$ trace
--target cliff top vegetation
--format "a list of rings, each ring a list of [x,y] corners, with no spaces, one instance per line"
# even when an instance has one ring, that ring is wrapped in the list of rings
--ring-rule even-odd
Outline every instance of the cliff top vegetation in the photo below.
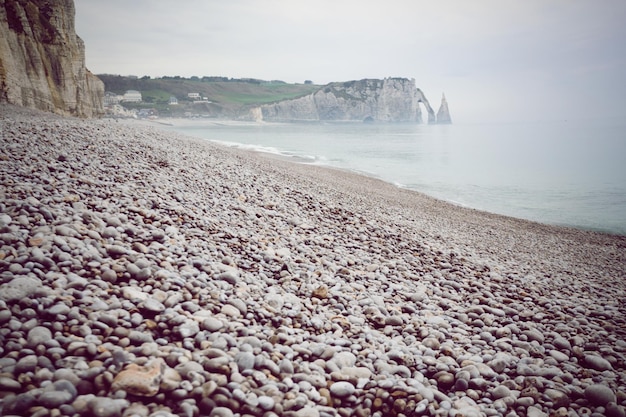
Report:
[[[118,94],[122,94],[128,90],[136,90],[141,92],[144,104],[156,107],[166,107],[170,96],[174,96],[181,100],[186,100],[189,93],[198,93],[202,97],[207,97],[209,101],[218,105],[223,109],[234,110],[249,106],[255,106],[303,96],[319,90],[320,86],[308,81],[302,83],[292,84],[277,80],[268,81],[248,78],[238,79],[211,76],[186,78],[178,76],[166,76],[158,78],[125,76],[105,74],[97,75],[105,83],[105,90]]]

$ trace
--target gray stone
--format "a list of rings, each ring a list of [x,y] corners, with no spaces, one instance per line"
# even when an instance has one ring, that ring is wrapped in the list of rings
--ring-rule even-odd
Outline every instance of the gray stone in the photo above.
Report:
[[[119,245],[110,245],[106,247],[107,253],[112,257],[117,258],[128,254],[129,251],[124,247]]]
[[[128,407],[129,403],[126,399],[114,399],[106,397],[95,397],[88,402],[88,408],[91,413],[92,417],[121,417],[124,408]]]
[[[0,376],[0,391],[18,391],[22,389],[22,386],[20,382],[13,378],[6,376]]]
[[[200,330],[198,323],[192,320],[187,320],[182,324],[178,327],[178,329],[179,333],[182,338],[186,338],[195,336]]]
[[[35,355],[28,355],[23,357],[16,363],[15,368],[15,374],[18,374],[30,372],[34,372],[37,366],[38,361],[38,357]]]
[[[237,272],[233,270],[234,271],[226,271],[221,273],[216,276],[217,279],[225,281],[232,285],[234,285],[238,283],[239,277]]]
[[[279,370],[281,373],[288,374],[293,374],[294,372],[294,367],[292,361],[291,361],[287,359],[283,359],[279,364]]]
[[[209,416],[210,417],[233,417],[234,415],[233,410],[232,412],[229,408],[223,407],[215,407],[211,412]]]
[[[526,412],[527,417],[548,417],[548,414],[542,411],[541,409],[534,406],[530,406],[527,410],[527,414]]]
[[[51,408],[57,408],[63,404],[70,403],[75,398],[69,392],[65,391],[46,391],[40,395],[39,400],[40,405],[50,409]]]
[[[609,361],[599,356],[588,354],[590,355],[585,355],[584,360],[584,364],[588,367],[599,371],[612,370],[612,366]]]
[[[605,408],[605,412],[607,417],[626,417],[626,411],[624,407],[615,403],[611,402],[611,403],[607,404]]]
[[[27,346],[33,348],[40,344],[47,342],[52,339],[52,332],[46,327],[40,326],[36,326],[31,329],[28,333],[27,340]]]
[[[41,280],[30,276],[17,276],[7,283],[0,285],[0,300],[7,302],[14,302],[30,298],[34,298],[38,296],[48,295],[49,290],[42,286]]]
[[[235,360],[238,366],[240,371],[253,369],[255,362],[255,357],[253,353],[249,352],[240,352],[235,356]]]
[[[118,277],[116,272],[113,270],[108,268],[101,271],[101,279],[106,282],[113,283],[117,282]]]
[[[492,390],[492,397],[494,400],[509,397],[511,394],[510,389],[504,385],[498,385],[497,387]]]
[[[119,233],[115,227],[109,226],[108,226],[101,232],[101,236],[104,238],[117,238],[119,235]]]
[[[344,398],[349,396],[355,393],[356,389],[355,389],[354,385],[349,382],[345,381],[340,381],[332,384],[329,389],[332,395],[339,398]]]
[[[49,308],[48,313],[56,316],[57,315],[67,315],[70,311],[70,307],[67,305],[63,303],[59,303]]]
[[[159,313],[163,312],[166,308],[164,304],[153,298],[148,298],[144,301],[143,306],[143,308],[148,311],[154,313]]]
[[[202,329],[211,332],[215,332],[223,328],[224,327],[224,323],[220,320],[214,317],[208,317],[203,320],[202,325]]]
[[[616,397],[612,389],[606,385],[600,384],[592,384],[587,387],[584,392],[585,397],[591,404],[601,406],[605,406],[611,402],[616,402]]]
[[[258,397],[258,405],[262,410],[267,411],[271,410],[275,407],[275,402],[273,398],[268,396],[262,395]]]

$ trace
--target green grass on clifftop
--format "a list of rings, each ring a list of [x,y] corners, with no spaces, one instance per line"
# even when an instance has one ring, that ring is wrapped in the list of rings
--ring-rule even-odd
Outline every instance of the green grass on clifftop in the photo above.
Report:
[[[146,77],[139,78],[105,74],[97,76],[105,83],[105,90],[119,94],[123,94],[127,90],[137,90],[141,92],[145,102],[151,103],[167,102],[170,96],[176,96],[179,102],[188,100],[188,93],[198,93],[212,102],[231,110],[238,108],[252,106],[301,97],[318,90],[321,86],[313,84],[290,84],[279,81],[266,81],[251,79],[228,79],[221,77],[186,78],[178,77],[166,77],[153,79]]]

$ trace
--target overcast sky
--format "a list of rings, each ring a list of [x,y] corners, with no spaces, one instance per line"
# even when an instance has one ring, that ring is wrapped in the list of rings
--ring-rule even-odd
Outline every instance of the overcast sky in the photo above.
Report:
[[[87,66],[92,72],[157,77],[165,75],[246,77],[291,82],[313,81],[318,84],[366,78],[402,77],[413,78],[437,111],[444,91],[454,122],[489,122],[573,120],[583,118],[626,119],[626,0],[616,0],[246,0],[76,0],[76,32],[85,41]]]

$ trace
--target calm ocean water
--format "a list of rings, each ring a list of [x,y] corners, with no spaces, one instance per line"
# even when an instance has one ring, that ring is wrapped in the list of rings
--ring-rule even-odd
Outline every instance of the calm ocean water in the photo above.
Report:
[[[300,158],[310,163],[326,165],[355,171],[464,206],[544,223],[596,230],[626,235],[626,124],[590,124],[566,122],[526,124],[470,124],[438,125],[331,123],[309,124],[242,124],[190,121],[175,124],[172,130],[228,145]]]

